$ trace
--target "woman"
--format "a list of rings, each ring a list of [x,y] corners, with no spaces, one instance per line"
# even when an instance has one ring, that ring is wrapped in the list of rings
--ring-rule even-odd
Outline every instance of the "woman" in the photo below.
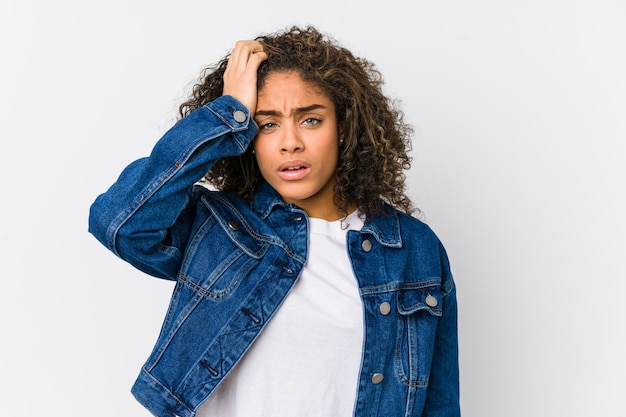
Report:
[[[180,107],[181,118],[157,143],[151,155],[128,165],[114,185],[92,204],[89,231],[118,256],[150,275],[177,281],[171,303],[154,349],[131,391],[148,410],[158,416],[450,416],[459,416],[456,292],[444,248],[428,226],[410,216],[413,207],[404,192],[404,170],[410,166],[407,151],[411,131],[389,99],[381,93],[381,76],[373,66],[310,27],[296,28],[240,42],[217,66],[206,69],[191,98]],[[213,187],[197,185],[202,178]]]

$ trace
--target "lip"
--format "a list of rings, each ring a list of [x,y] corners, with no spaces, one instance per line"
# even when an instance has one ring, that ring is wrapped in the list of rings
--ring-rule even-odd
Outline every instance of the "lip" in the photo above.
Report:
[[[299,180],[307,175],[310,171],[310,164],[304,161],[300,160],[293,160],[284,162],[278,166],[277,170],[277,174],[283,179],[289,181]]]

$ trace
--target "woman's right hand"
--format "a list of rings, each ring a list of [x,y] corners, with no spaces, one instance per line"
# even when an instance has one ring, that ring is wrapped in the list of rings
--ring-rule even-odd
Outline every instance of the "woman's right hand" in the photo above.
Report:
[[[257,101],[257,71],[261,63],[267,59],[267,55],[260,42],[252,40],[237,41],[234,49],[231,52],[226,69],[223,76],[224,84],[223,91],[223,95],[231,95],[247,107],[252,118],[256,109]]]

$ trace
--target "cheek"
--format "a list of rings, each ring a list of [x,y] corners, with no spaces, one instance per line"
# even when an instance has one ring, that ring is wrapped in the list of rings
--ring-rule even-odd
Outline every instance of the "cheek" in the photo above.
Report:
[[[262,161],[263,150],[263,148],[262,143],[260,146],[258,137],[254,139],[250,145],[250,147],[254,156],[257,161],[258,164],[260,164],[260,158]],[[258,156],[261,155],[261,157]]]
[[[253,142],[253,149],[255,158],[260,171],[263,177],[266,177],[266,173],[270,169],[271,163],[265,151],[262,146],[256,146]]]

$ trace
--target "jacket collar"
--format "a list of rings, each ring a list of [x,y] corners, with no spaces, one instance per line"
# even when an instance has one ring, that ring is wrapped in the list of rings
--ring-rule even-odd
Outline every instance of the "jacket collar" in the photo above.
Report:
[[[362,233],[368,233],[374,236],[375,238],[381,245],[396,248],[402,247],[402,242],[399,219],[397,210],[386,204],[385,203],[383,214],[372,216],[368,216],[363,227],[360,232]]]
[[[262,219],[266,219],[276,206],[287,207],[290,205],[285,202],[277,191],[266,182],[262,181],[259,185],[252,199],[251,206],[258,214]]]
[[[382,245],[390,247],[398,248],[402,247],[402,242],[399,219],[397,210],[386,204],[385,204],[383,213],[375,216],[368,216],[363,227],[360,231],[361,234],[367,233],[373,235],[376,240]],[[266,219],[275,207],[286,207],[293,206],[284,201],[275,189],[272,188],[267,182],[263,181],[259,185],[251,203],[252,208],[258,213],[261,218]]]

